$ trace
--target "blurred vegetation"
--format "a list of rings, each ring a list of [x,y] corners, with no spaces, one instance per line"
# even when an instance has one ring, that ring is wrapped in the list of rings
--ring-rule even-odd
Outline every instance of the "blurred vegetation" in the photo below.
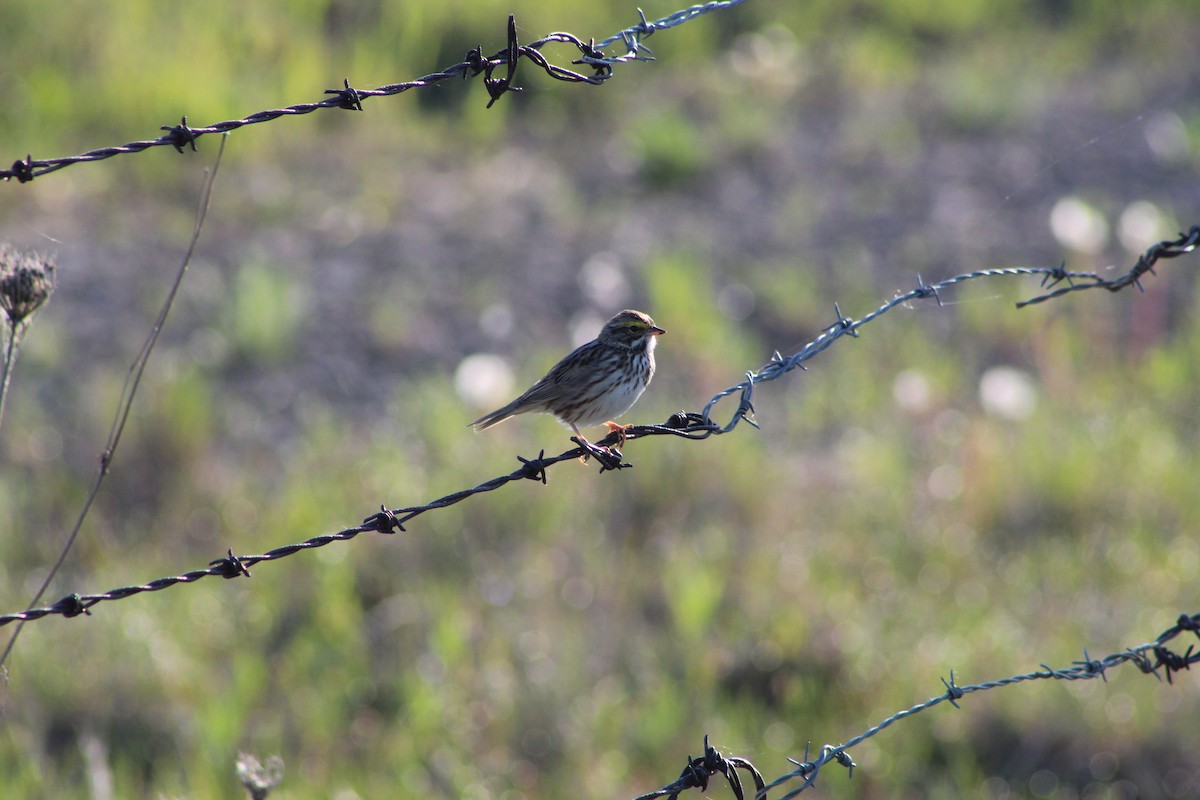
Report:
[[[575,465],[415,520],[406,534],[365,537],[255,568],[252,579],[203,582],[28,626],[10,660],[0,700],[0,782],[14,797],[232,797],[237,751],[282,755],[287,773],[273,797],[625,797],[668,783],[704,736],[776,777],[811,743],[839,742],[942,689],[939,676],[975,683],[1138,645],[1200,606],[1195,398],[1200,330],[1187,258],[1165,265],[1141,295],[1083,296],[1015,312],[1033,284],[989,282],[889,316],[754,397],[761,425],[702,443],[656,440],[627,446],[634,469],[606,475]],[[923,274],[1062,258],[1045,219],[1062,194],[1079,195],[1115,228],[1135,201],[1151,203],[1160,236],[1195,222],[1200,99],[1173,83],[1196,66],[1194,3],[751,2],[651,38],[658,62],[625,66],[605,88],[563,86],[523,68],[524,87],[489,110],[479,85],[451,86],[237,133],[217,185],[212,216],[99,502],[50,597],[133,584],[353,525],[380,505],[414,505],[511,470],[515,456],[570,446],[553,420],[525,417],[477,437],[463,426],[484,410],[455,390],[455,368],[470,353],[502,353],[517,389],[623,304],[646,308],[665,328],[655,383],[627,420],[648,423],[702,403],[778,350],[790,352],[831,322],[833,301],[857,318]],[[272,6],[5,1],[0,7],[0,138],[8,157],[61,155],[154,135],[186,113],[194,126],[319,97],[326,86],[389,84],[447,67],[478,43],[497,51],[511,10],[526,41],[557,29],[601,38],[637,20],[621,4],[297,2]],[[213,147],[196,158],[163,151],[73,167],[25,186],[0,186],[0,236],[59,246],[60,288],[25,344],[0,437],[0,597],[7,612],[23,607],[53,561],[90,482],[129,360],[147,329],[191,228],[197,174]],[[911,719],[855,749],[854,779],[830,769],[818,791],[845,797],[1188,797],[1200,791],[1199,685],[1188,673],[1169,686],[1127,669],[1101,683],[1026,686],[982,694]],[[1154,119],[1168,96],[1175,156],[1111,165],[1136,137],[1115,121]],[[1068,252],[1073,269],[1127,263],[1137,249],[1111,237],[1105,250]],[[643,6],[652,20],[681,6],[658,0]],[[960,226],[959,209],[987,209]]]

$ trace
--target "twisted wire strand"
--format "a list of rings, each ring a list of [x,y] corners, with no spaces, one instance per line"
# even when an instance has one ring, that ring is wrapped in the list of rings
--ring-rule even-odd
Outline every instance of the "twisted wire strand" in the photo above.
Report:
[[[141,152],[155,147],[172,146],[181,154],[185,148],[196,149],[195,141],[208,134],[232,132],[246,126],[333,108],[362,111],[362,101],[370,98],[396,95],[412,89],[425,88],[449,79],[482,77],[490,98],[489,107],[508,91],[520,91],[513,83],[518,60],[525,58],[555,80],[596,85],[606,82],[613,76],[615,66],[626,62],[652,60],[652,55],[642,42],[657,31],[676,27],[700,16],[739,5],[747,0],[715,0],[676,11],[659,20],[651,21],[639,10],[639,22],[594,44],[570,33],[556,32],[522,46],[517,42],[515,18],[509,15],[507,46],[489,57],[483,56],[482,45],[469,51],[463,61],[412,80],[390,84],[374,89],[356,89],[345,79],[343,88],[326,90],[324,99],[256,112],[240,119],[228,120],[201,127],[190,127],[185,115],[179,125],[162,125],[163,136],[95,149],[75,156],[35,160],[31,155],[15,161],[9,169],[0,169],[0,180],[24,183],[74,164],[100,161],[118,155]],[[572,63],[592,68],[589,75],[550,63],[540,50],[551,43],[572,45],[580,51],[580,57]],[[627,49],[622,55],[608,57],[602,50],[619,42]],[[493,77],[498,68],[508,71],[504,77]]]
[[[1141,279],[1147,274],[1152,274],[1158,261],[1193,253],[1200,244],[1200,225],[1194,225],[1173,240],[1164,240],[1150,246],[1127,272],[1117,277],[1106,279],[1093,272],[1075,272],[1066,270],[1064,265],[1053,267],[1011,267],[978,270],[954,276],[933,284],[926,284],[918,274],[916,287],[892,298],[858,320],[845,317],[836,303],[834,309],[837,319],[822,334],[792,355],[785,358],[778,352],[763,366],[756,371],[747,372],[745,380],[719,392],[708,402],[701,413],[704,422],[713,428],[712,433],[728,433],[744,420],[753,425],[752,393],[756,384],[775,380],[797,368],[804,369],[804,363],[827,349],[843,336],[856,336],[862,327],[895,308],[915,300],[933,299],[941,305],[940,292],[958,284],[977,279],[1011,276],[1041,276],[1043,287],[1051,290],[1017,304],[1017,309],[1059,298],[1072,292],[1100,288],[1114,293],[1135,285],[1141,291]],[[738,408],[724,427],[712,422],[710,414],[719,401],[734,394],[740,395]],[[1064,283],[1060,288],[1051,288]]]
[[[461,502],[478,494],[494,491],[512,482],[529,479],[546,483],[548,467],[567,461],[594,456],[602,473],[629,467],[616,445],[653,436],[675,436],[696,441],[731,432],[743,420],[754,426],[752,396],[755,385],[778,379],[827,349],[844,336],[856,336],[859,330],[900,305],[919,299],[934,299],[940,304],[940,291],[967,281],[1016,276],[1041,276],[1044,289],[1064,281],[1078,288],[1108,288],[1113,291],[1139,284],[1131,274],[1152,272],[1156,261],[1193,252],[1200,241],[1200,225],[1175,240],[1160,242],[1147,249],[1127,275],[1107,281],[1092,273],[1067,272],[1063,267],[1016,267],[976,270],[927,285],[918,275],[917,286],[888,300],[858,320],[846,318],[835,303],[836,321],[793,355],[786,357],[777,352],[760,370],[746,372],[746,379],[715,394],[700,412],[677,412],[661,425],[631,425],[623,433],[612,433],[592,446],[575,439],[577,446],[557,456],[546,457],[544,451],[532,459],[516,456],[522,465],[509,473],[444,496],[424,505],[381,510],[363,520],[363,524],[256,555],[234,555],[230,549],[226,557],[211,561],[207,568],[96,594],[66,596],[53,605],[0,615],[0,626],[57,615],[69,617],[85,613],[98,603],[193,582],[212,575],[228,578],[248,575],[252,566],[339,541],[349,540],[364,532],[392,533],[419,515]],[[713,422],[709,414],[722,399],[740,393],[739,406],[726,426]],[[1062,296],[1062,290],[1054,290],[1017,306]]]
[[[968,686],[957,686],[952,670],[949,680],[941,679],[947,692],[894,714],[840,745],[825,745],[816,759],[810,760],[807,746],[803,760],[789,759],[796,768],[768,783],[764,782],[758,769],[747,759],[720,753],[704,739],[705,755],[694,759],[689,756],[688,764],[679,778],[657,790],[639,796],[636,800],[648,800],[659,797],[675,798],[688,789],[707,790],[710,779],[719,774],[726,777],[737,800],[744,800],[744,792],[735,772],[740,769],[753,776],[756,787],[755,800],[767,800],[772,790],[800,781],[800,785],[780,796],[777,800],[790,800],[813,786],[821,769],[832,762],[845,767],[852,776],[855,765],[848,751],[898,722],[946,702],[958,707],[958,701],[968,694],[995,689],[1035,680],[1107,680],[1107,670],[1132,662],[1143,674],[1152,674],[1161,680],[1160,669],[1171,683],[1173,674],[1200,662],[1200,652],[1191,644],[1183,654],[1175,653],[1164,645],[1187,631],[1200,638],[1200,614],[1181,614],[1174,625],[1149,642],[1094,661],[1084,650],[1084,658],[1066,669],[1055,669],[1043,664],[1041,670]]]
[[[1159,669],[1163,670],[1168,682],[1172,682],[1174,673],[1189,669],[1191,665],[1200,662],[1200,652],[1191,644],[1182,655],[1165,648],[1165,643],[1185,632],[1190,632],[1200,638],[1200,614],[1181,614],[1176,623],[1150,642],[1093,661],[1084,650],[1084,658],[1066,669],[1054,669],[1044,664],[1041,670],[995,680],[976,685],[958,686],[952,671],[949,681],[942,679],[947,691],[924,702],[898,712],[838,746],[826,745],[818,758],[812,761],[793,761],[797,768],[781,776],[764,787],[757,797],[765,800],[770,790],[802,778],[802,785],[781,796],[779,800],[789,800],[813,785],[821,768],[833,760],[851,770],[854,765],[848,754],[849,749],[872,737],[897,722],[945,702],[958,707],[958,700],[969,694],[1036,680],[1063,680],[1070,681],[1100,679],[1107,681],[1107,670],[1132,662],[1143,674],[1152,674],[1160,680]],[[1154,653],[1153,661],[1146,653]]]

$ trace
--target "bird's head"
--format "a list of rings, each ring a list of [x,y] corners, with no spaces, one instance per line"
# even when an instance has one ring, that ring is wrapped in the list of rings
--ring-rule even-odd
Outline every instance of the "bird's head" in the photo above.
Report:
[[[656,337],[664,333],[664,329],[656,325],[651,317],[642,312],[634,310],[624,310],[612,317],[605,325],[598,338],[602,341],[635,349],[652,349]]]

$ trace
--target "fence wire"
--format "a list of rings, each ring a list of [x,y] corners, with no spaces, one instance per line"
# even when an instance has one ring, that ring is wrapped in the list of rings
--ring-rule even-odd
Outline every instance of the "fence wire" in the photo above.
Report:
[[[845,316],[835,303],[836,320],[797,352],[785,358],[777,351],[763,367],[746,373],[744,380],[715,394],[699,412],[679,411],[659,425],[634,425],[590,445],[571,437],[577,446],[556,456],[546,456],[543,450],[536,458],[517,457],[521,467],[473,487],[448,494],[425,505],[391,508],[384,505],[359,525],[253,555],[235,555],[230,548],[225,556],[209,562],[205,568],[94,594],[70,594],[49,606],[0,615],[0,626],[55,616],[72,617],[87,613],[100,603],[161,590],[213,576],[225,578],[249,577],[251,567],[368,533],[388,534],[406,530],[404,524],[423,514],[453,505],[479,494],[494,491],[516,481],[533,480],[546,484],[548,469],[562,462],[594,457],[602,473],[630,467],[617,447],[625,442],[660,436],[674,436],[697,441],[731,432],[742,420],[757,428],[752,400],[755,385],[777,379],[796,369],[805,369],[804,364],[845,336],[857,336],[860,330],[896,307],[925,298],[941,302],[940,292],[967,281],[1016,276],[1041,277],[1043,288],[1051,290],[1017,305],[1018,307],[1049,300],[1077,290],[1101,287],[1115,292],[1139,284],[1139,278],[1152,273],[1157,261],[1192,253],[1200,243],[1200,225],[1195,225],[1176,239],[1159,242],[1150,247],[1124,276],[1106,279],[1094,273],[1066,271],[1064,267],[1014,267],[979,270],[927,285],[918,275],[916,287],[898,295],[857,320]],[[711,413],[721,400],[738,394],[738,405],[728,423],[722,426],[712,420]],[[1052,288],[1065,281],[1067,287]]]
[[[195,252],[208,210],[213,186],[227,139],[223,136],[213,167],[209,170],[201,192],[191,239],[156,318],[147,337],[127,373],[110,429],[91,488],[54,564],[43,579],[30,605],[39,603],[61,568],[82,529],[85,519],[97,498],[108,475],[133,407],[133,402],[152,353],[162,332]],[[23,626],[22,621],[0,653],[0,669],[14,648]]]
[[[746,0],[715,0],[680,10],[651,22],[639,8],[639,22],[597,42],[563,32],[555,32],[524,45],[518,42],[515,16],[508,17],[506,48],[486,57],[481,45],[468,51],[463,60],[442,70],[412,80],[370,89],[354,88],[347,77],[341,89],[326,89],[325,99],[257,112],[241,119],[229,120],[202,127],[190,127],[186,115],[179,124],[160,126],[164,134],[156,138],[96,149],[74,156],[38,160],[29,155],[14,162],[9,169],[0,169],[0,180],[25,183],[73,164],[100,161],[117,155],[142,152],[157,147],[170,146],[182,154],[185,148],[196,150],[196,140],[206,135],[231,132],[246,126],[328,109],[362,110],[363,102],[374,97],[392,96],[414,89],[426,88],[452,78],[469,79],[481,77],[489,97],[488,108],[507,92],[521,90],[514,82],[519,62],[524,58],[553,79],[565,82],[599,85],[613,77],[615,66],[628,62],[653,60],[653,53],[644,43],[654,32],[676,27],[700,16],[742,4]],[[579,50],[579,57],[570,63],[584,69],[574,70],[552,63],[541,51],[551,44],[564,44]],[[623,53],[610,57],[603,50],[619,43],[626,49]]]
[[[898,712],[841,745],[824,745],[816,759],[810,760],[807,747],[803,760],[789,759],[796,768],[767,784],[759,771],[748,759],[724,755],[711,746],[705,736],[703,756],[690,757],[679,778],[655,791],[639,796],[636,800],[666,797],[673,800],[689,789],[707,790],[710,781],[718,776],[724,777],[737,800],[745,800],[746,794],[738,771],[746,772],[754,781],[756,800],[767,800],[772,790],[799,782],[798,786],[778,796],[776,800],[788,800],[813,786],[822,767],[833,762],[845,768],[851,776],[856,765],[847,751],[901,720],[946,702],[958,708],[958,701],[969,694],[1036,680],[1089,680],[1100,678],[1106,681],[1109,670],[1131,662],[1143,673],[1173,682],[1173,675],[1200,661],[1195,644],[1189,644],[1184,653],[1176,653],[1165,644],[1186,631],[1200,637],[1200,614],[1182,614],[1174,625],[1150,642],[1095,660],[1085,650],[1083,659],[1064,669],[1055,669],[1043,664],[1041,670],[975,685],[958,686],[952,670],[949,680],[941,679],[947,691],[922,703]]]
[[[1115,278],[1104,278],[1093,272],[1068,272],[1063,264],[1053,268],[1037,267],[1014,267],[982,270],[958,275],[934,284],[925,284],[918,274],[916,287],[891,299],[858,320],[845,317],[836,303],[834,307],[837,320],[825,329],[824,333],[786,359],[777,351],[768,363],[755,372],[747,372],[745,380],[718,393],[705,406],[701,416],[705,424],[712,425],[710,414],[716,404],[726,397],[739,394],[739,406],[725,427],[710,432],[728,432],[744,419],[752,425],[752,394],[754,385],[777,379],[822,352],[843,336],[856,336],[861,328],[895,307],[917,300],[932,299],[941,305],[940,292],[952,286],[971,280],[1004,276],[1037,276],[1042,278],[1042,288],[1051,290],[1017,304],[1018,308],[1051,300],[1076,291],[1101,288],[1116,292],[1135,285],[1141,291],[1141,279],[1148,274],[1154,274],[1154,267],[1160,260],[1169,259],[1192,253],[1200,243],[1200,225],[1194,225],[1185,233],[1180,233],[1177,239],[1157,242],[1140,256],[1129,271]]]
[[[0,615],[0,627],[49,617],[89,615],[95,605],[217,576],[227,579],[250,576],[254,566],[369,533],[393,534],[417,517],[525,479],[547,483],[548,468],[563,462],[594,456],[601,473],[628,468],[617,445],[659,435],[701,440],[733,431],[743,420],[754,427],[753,388],[800,368],[844,336],[857,336],[862,328],[898,306],[930,298],[941,304],[941,292],[966,281],[1017,276],[1041,277],[1044,292],[1017,304],[1018,308],[1053,300],[1077,291],[1100,288],[1115,292],[1140,284],[1160,261],[1193,253],[1200,243],[1200,225],[1174,239],[1158,242],[1141,255],[1129,271],[1113,279],[1058,267],[1018,267],[978,270],[927,285],[918,275],[915,287],[888,300],[859,319],[848,318],[835,303],[835,320],[821,334],[787,358],[777,351],[763,367],[745,373],[745,379],[715,394],[699,412],[679,411],[661,425],[636,425],[597,442],[606,452],[573,438],[577,446],[556,456],[516,457],[521,465],[511,472],[418,506],[389,508],[385,505],[353,527],[253,555],[236,555],[231,549],[204,568],[93,594],[73,593],[48,606]],[[566,33],[553,33],[524,45],[518,41],[515,17],[508,17],[506,48],[486,57],[481,46],[471,49],[461,62],[413,80],[370,89],[354,89],[347,78],[340,89],[325,90],[325,99],[269,110],[199,128],[190,127],[185,116],[178,125],[163,126],[161,137],[88,151],[76,156],[36,160],[30,154],[0,172],[0,179],[23,183],[72,165],[169,145],[181,153],[203,136],[326,109],[362,110],[363,101],[435,85],[450,78],[482,78],[490,106],[509,91],[522,91],[515,83],[518,65],[523,58],[556,81],[597,85],[608,81],[618,64],[654,59],[644,41],[656,31],[672,28],[705,14],[739,5],[746,0],[718,0],[682,9],[652,22],[639,10],[639,22],[597,42]],[[766,800],[775,789],[785,790],[781,800],[794,797],[814,785],[822,767],[834,762],[852,773],[855,766],[849,750],[899,721],[946,702],[956,706],[967,694],[1038,680],[1107,680],[1107,671],[1131,663],[1142,672],[1172,682],[1174,674],[1200,661],[1194,643],[1178,654],[1166,644],[1184,632],[1200,636],[1200,614],[1182,614],[1174,625],[1150,642],[1095,660],[1087,654],[1066,669],[1049,668],[974,685],[959,686],[952,671],[942,694],[894,714],[840,745],[824,745],[815,758],[789,759],[795,768],[768,783],[750,760],[720,753],[705,737],[702,756],[689,759],[678,779],[637,799],[676,798],[689,789],[707,790],[713,778],[723,777],[738,800],[748,797],[742,774],[754,785],[753,798]],[[542,51],[551,44],[567,45],[579,51],[571,69],[552,63]],[[724,426],[713,421],[712,412],[724,399],[737,395],[737,408]],[[625,52],[607,56],[605,49],[620,44]]]

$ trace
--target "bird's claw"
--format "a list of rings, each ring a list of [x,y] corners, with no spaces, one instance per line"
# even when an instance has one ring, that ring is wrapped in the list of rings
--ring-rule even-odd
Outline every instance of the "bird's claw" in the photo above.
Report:
[[[618,438],[615,448],[623,447],[626,441],[626,432],[634,426],[628,425],[623,425],[612,421],[608,421],[603,424],[608,428],[610,435],[616,434]]]
[[[620,469],[625,466],[630,466],[622,463],[623,454],[616,446],[602,446],[593,444],[581,436],[575,436],[570,439],[577,444],[585,451],[580,457],[581,463],[587,463],[589,457],[594,456],[601,466],[601,471]]]

